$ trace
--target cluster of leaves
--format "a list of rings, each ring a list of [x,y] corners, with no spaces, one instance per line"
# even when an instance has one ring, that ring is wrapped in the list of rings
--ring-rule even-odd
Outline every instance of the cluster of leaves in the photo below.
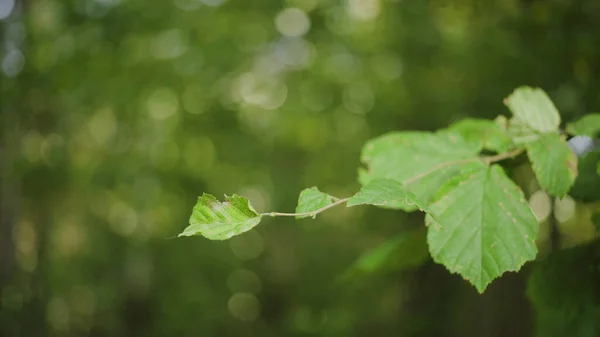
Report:
[[[297,218],[314,217],[321,212],[344,202],[349,207],[361,205],[372,205],[409,212],[419,210],[426,213],[427,241],[432,258],[452,272],[459,274],[482,292],[496,278],[508,271],[518,271],[523,264],[536,258],[538,223],[522,191],[497,162],[526,153],[541,188],[552,196],[563,197],[571,190],[578,174],[578,159],[566,140],[567,136],[560,129],[561,119],[558,111],[545,92],[539,88],[519,87],[504,102],[513,115],[509,118],[498,116],[495,120],[465,119],[437,132],[405,131],[386,134],[366,142],[360,158],[366,167],[359,170],[359,181],[363,187],[353,197],[338,198],[325,193],[313,186],[300,192],[296,213],[257,213],[245,197],[234,195],[220,202],[208,194],[203,194],[194,208],[189,225],[179,236],[201,235],[214,240],[223,240],[250,230],[259,223],[263,216],[293,216]],[[595,137],[600,131],[600,115],[592,114],[566,126],[566,132],[572,135]]]

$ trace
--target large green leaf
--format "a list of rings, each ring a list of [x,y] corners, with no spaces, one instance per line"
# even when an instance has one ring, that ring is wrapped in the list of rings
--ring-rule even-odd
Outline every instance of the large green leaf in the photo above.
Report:
[[[219,202],[214,196],[204,193],[198,200],[193,209],[192,215],[189,220],[190,224],[178,237],[201,235],[212,240],[225,240],[250,230],[260,223],[262,215],[257,213],[246,198],[234,194],[233,196],[225,196],[225,202]]]
[[[568,124],[566,130],[569,134],[573,135],[582,136],[587,136],[593,138],[597,137],[600,133],[600,113],[593,114],[588,114],[584,116],[576,121]]]
[[[296,213],[307,213],[314,212],[333,203],[335,198],[332,196],[322,192],[316,187],[313,187],[302,190],[299,196],[298,203],[296,209]],[[303,215],[296,216],[297,219],[305,218],[310,216],[315,219],[316,214],[307,214]]]
[[[507,271],[518,271],[526,261],[533,260],[538,252],[535,243],[538,230],[538,223],[519,188],[505,173],[499,165],[488,166],[481,164],[471,166],[471,170],[467,170],[456,176],[446,183],[436,195],[435,200],[429,207],[434,217],[428,215],[426,219],[428,226],[428,240],[430,252],[435,261],[444,265],[451,272],[458,273],[475,286],[479,292],[483,292],[490,282]]]
[[[560,116],[558,111],[546,93],[541,89],[524,86],[516,89],[504,101],[515,117],[525,125],[535,131],[543,133],[557,132],[560,122]]]
[[[532,167],[540,186],[554,196],[562,197],[567,193],[573,184],[577,175],[577,157],[570,148],[565,140],[564,140],[557,134],[546,134],[541,136],[538,140],[526,144],[527,153],[529,158],[532,163]]]
[[[509,121],[507,132],[513,143],[519,145],[525,144],[536,140],[539,138],[539,134],[524,122],[516,117],[512,117]]]
[[[459,121],[453,124],[449,128],[449,130],[459,133],[465,140],[476,143],[479,146],[488,150],[499,152],[504,152],[509,150],[513,147],[511,139],[502,125],[502,121],[497,122],[489,120],[468,118]]]
[[[348,200],[347,207],[366,204],[381,206],[389,204],[398,205],[405,205],[408,207],[415,207],[424,210],[426,207],[422,201],[418,200],[416,196],[405,188],[400,182],[389,179],[376,179],[361,188],[361,190]]]
[[[371,140],[364,146],[361,157],[362,162],[368,167],[359,171],[359,180],[361,184],[365,185],[374,180],[383,178],[397,181],[401,183],[425,205],[441,185],[452,176],[461,170],[463,166],[479,160],[477,156],[481,149],[480,145],[467,141],[461,136],[454,132],[443,131],[435,133],[425,132],[395,132],[384,135]],[[417,209],[402,203],[387,203],[384,207],[401,209],[411,211]]]

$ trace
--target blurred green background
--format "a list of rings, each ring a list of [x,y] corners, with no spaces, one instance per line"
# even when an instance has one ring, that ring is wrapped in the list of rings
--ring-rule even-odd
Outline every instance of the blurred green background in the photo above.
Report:
[[[583,244],[597,237],[590,221],[600,189],[592,185],[582,186],[590,197],[584,205],[569,197],[555,205],[540,191],[526,165],[513,167],[512,174],[520,182],[543,226],[540,236],[541,261],[528,264],[520,274],[509,273],[493,283],[484,295],[427,258],[422,215],[365,207],[353,209],[335,208],[314,220],[266,219],[257,229],[228,241],[210,241],[202,238],[168,239],[185,228],[198,195],[205,192],[218,196],[235,193],[247,196],[258,211],[294,211],[299,190],[312,185],[341,198],[356,192],[360,149],[366,140],[392,130],[434,130],[466,116],[488,118],[508,113],[501,100],[519,85],[541,86],[549,93],[566,121],[600,109],[600,2],[595,0],[171,0],[1,0],[2,61],[0,283],[0,336],[10,336],[600,336],[600,250],[597,243]],[[551,249],[553,227],[558,228],[558,247],[579,246],[543,259]],[[383,243],[385,247],[356,265],[356,259]]]

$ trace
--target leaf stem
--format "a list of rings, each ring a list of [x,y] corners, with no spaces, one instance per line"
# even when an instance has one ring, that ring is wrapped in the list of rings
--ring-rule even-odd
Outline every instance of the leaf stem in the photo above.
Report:
[[[522,153],[525,150],[522,148],[518,148],[511,151],[491,156],[485,157],[483,159],[488,166],[489,164],[504,160],[505,159],[511,158],[516,156]]]
[[[320,213],[343,203],[347,202],[350,198],[339,199],[334,197],[334,202],[326,206],[311,212],[295,213],[271,212],[261,214],[261,215],[274,217],[283,216],[293,217],[304,216],[311,216],[313,217]],[[471,162],[478,159],[474,158],[470,158],[464,159],[442,163],[434,167],[403,182],[404,185],[411,183],[424,177],[436,171],[445,167],[450,166]],[[481,158],[487,165],[506,159],[514,157],[522,153],[525,150],[522,148],[518,148],[511,151]]]
[[[264,213],[260,215],[275,217],[280,216],[315,216],[320,213],[324,211],[334,207],[340,204],[347,202],[350,198],[348,197],[349,198],[337,199],[336,201],[331,204],[314,211],[310,212],[298,213],[288,213],[274,212]]]

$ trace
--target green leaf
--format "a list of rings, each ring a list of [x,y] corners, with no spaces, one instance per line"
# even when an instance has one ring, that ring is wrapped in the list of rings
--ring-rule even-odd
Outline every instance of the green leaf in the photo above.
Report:
[[[547,134],[542,136],[537,140],[525,145],[529,159],[532,163],[532,167],[540,186],[554,196],[563,197],[573,185],[574,181],[577,176],[577,157],[570,148],[567,142],[561,138],[558,134]]]
[[[499,115],[492,121],[496,124],[501,127],[502,130],[506,131],[508,127],[508,119],[503,115]]]
[[[537,253],[535,241],[538,230],[538,223],[519,188],[505,173],[499,165],[486,166],[481,164],[454,177],[444,185],[436,195],[435,200],[429,207],[432,214],[427,216],[429,250],[434,260],[444,265],[451,272],[458,273],[475,286],[480,293],[495,279],[507,271],[518,271],[525,262],[534,259]]]
[[[578,158],[578,174],[573,187],[569,190],[569,195],[578,201],[585,202],[591,202],[600,201],[600,170],[599,172],[600,164],[600,151],[593,151],[587,153],[581,157]]]
[[[461,170],[463,166],[479,160],[477,156],[481,149],[480,145],[469,142],[455,132],[442,131],[437,133],[423,132],[395,132],[378,137],[367,142],[362,151],[361,160],[368,167],[359,171],[359,181],[363,186],[376,179],[390,179],[401,183],[426,206],[435,192],[446,180]],[[416,209],[404,203],[388,203],[384,207],[412,211]]]
[[[225,196],[225,202],[219,202],[214,196],[204,193],[198,200],[194,208],[189,221],[190,225],[183,232],[178,235],[179,237],[201,235],[212,240],[225,240],[250,230],[260,223],[262,215],[256,212],[247,199],[237,195],[229,196]]]
[[[513,116],[509,121],[507,132],[509,136],[514,144],[519,145],[525,144],[536,140],[539,138],[539,134],[521,120]]]
[[[512,94],[507,97],[504,102],[518,120],[531,129],[541,133],[557,132],[560,122],[560,116],[558,111],[546,93],[542,89],[523,86],[514,90]]]
[[[360,189],[361,190],[348,200],[347,207],[366,204],[381,206],[388,204],[399,205],[405,205],[408,207],[416,207],[422,210],[426,208],[422,201],[418,200],[414,194],[406,189],[400,182],[388,179],[375,179]]]
[[[332,196],[322,192],[316,187],[313,187],[302,190],[299,196],[298,203],[296,209],[296,213],[307,213],[314,212],[333,203],[335,198]],[[300,216],[296,216],[296,219],[306,218],[312,215],[302,215]],[[312,217],[313,219],[317,216],[313,213]]]
[[[499,122],[483,119],[479,119],[467,118],[452,124],[449,128],[449,130],[454,131],[461,135],[467,141],[476,143],[479,146],[488,150],[499,152],[506,152],[512,148],[512,142],[506,131]]]
[[[429,255],[426,242],[426,231],[424,227],[418,227],[417,229],[403,232],[397,236],[382,243],[362,255],[349,269],[346,276],[358,273],[374,273],[379,271],[390,270],[396,272],[420,266],[426,261]]]
[[[568,124],[566,129],[567,133],[572,135],[583,136],[587,136],[592,138],[596,138],[600,133],[600,113],[593,114],[588,114],[584,116],[576,121]]]

